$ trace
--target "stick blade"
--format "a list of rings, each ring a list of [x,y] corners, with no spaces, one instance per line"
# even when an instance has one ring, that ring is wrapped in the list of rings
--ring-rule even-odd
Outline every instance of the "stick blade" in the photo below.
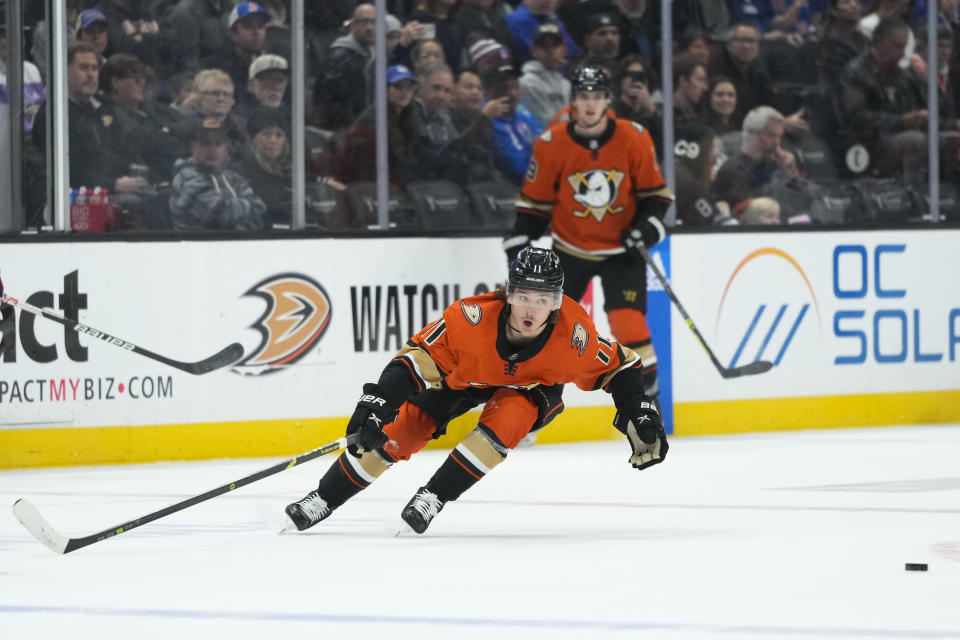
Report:
[[[729,378],[747,375],[755,375],[764,373],[768,371],[773,367],[773,362],[761,360],[738,367],[723,370],[721,373],[724,378]]]
[[[15,516],[21,524],[34,538],[57,554],[65,554],[69,542],[68,538],[58,533],[45,519],[31,502],[22,498],[14,502],[12,509]]]
[[[188,371],[196,375],[201,375],[230,365],[239,360],[244,354],[243,346],[239,343],[232,343],[217,353],[203,360],[190,364]]]

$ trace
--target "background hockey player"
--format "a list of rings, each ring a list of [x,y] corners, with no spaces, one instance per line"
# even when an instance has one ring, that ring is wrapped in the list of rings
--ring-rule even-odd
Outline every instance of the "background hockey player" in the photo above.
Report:
[[[637,352],[643,361],[646,393],[655,400],[659,390],[656,373],[656,358],[646,317],[646,266],[635,247],[651,248],[666,236],[662,219],[674,198],[659,170],[651,137],[641,125],[607,116],[611,95],[610,77],[600,66],[583,65],[573,72],[571,102],[578,119],[556,125],[544,132],[537,141],[518,201],[515,226],[503,243],[509,260],[549,229],[566,278],[565,294],[580,301],[592,277],[600,275],[611,332],[619,343]]]
[[[377,383],[364,384],[363,394],[347,426],[347,434],[358,433],[361,443],[339,457],[320,480],[318,488],[285,508],[294,527],[301,531],[318,523],[397,462],[408,459],[431,440],[443,434],[449,421],[483,404],[478,426],[468,433],[402,511],[401,518],[417,533],[423,533],[446,503],[456,499],[502,461],[527,433],[543,427],[563,410],[562,385],[571,381],[584,390],[602,389],[611,394],[618,410],[614,425],[627,436],[631,447],[630,463],[640,470],[661,462],[669,449],[657,409],[643,391],[641,358],[633,351],[599,335],[587,314],[575,300],[563,295],[564,275],[557,255],[550,250],[531,247],[523,249],[512,263],[506,288],[456,301],[445,310],[444,315],[412,337],[383,370]]]

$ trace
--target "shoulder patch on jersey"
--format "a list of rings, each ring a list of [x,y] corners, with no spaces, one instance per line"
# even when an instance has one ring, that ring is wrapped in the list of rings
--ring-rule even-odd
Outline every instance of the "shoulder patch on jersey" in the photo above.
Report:
[[[579,355],[582,356],[586,349],[589,338],[589,333],[581,323],[576,323],[574,327],[572,336],[571,347],[579,351]]]
[[[482,317],[482,310],[478,304],[467,304],[461,300],[460,306],[464,316],[469,323],[474,326],[478,325]]]
[[[101,116],[101,120],[104,127],[110,127],[113,122],[113,116],[109,114],[105,114]]]
[[[630,121],[632,127],[641,133],[644,131],[644,127],[638,123],[633,121]]]
[[[550,129],[546,129],[538,138],[544,142],[552,142],[552,132]]]
[[[526,180],[532,182],[536,180],[539,168],[538,164],[535,159],[531,158],[530,163],[528,166],[526,173]]]

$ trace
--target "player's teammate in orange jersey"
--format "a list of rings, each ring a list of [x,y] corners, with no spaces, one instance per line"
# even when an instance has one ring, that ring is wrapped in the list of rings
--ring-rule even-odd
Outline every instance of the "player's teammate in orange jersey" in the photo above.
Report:
[[[607,116],[611,96],[610,78],[602,67],[586,65],[573,71],[571,101],[578,119],[551,127],[538,138],[518,201],[515,226],[503,243],[508,259],[549,230],[566,276],[565,294],[580,301],[592,277],[600,276],[608,319],[614,338],[638,353],[643,361],[647,395],[655,400],[658,393],[656,358],[646,317],[646,265],[635,248],[640,245],[650,248],[666,236],[662,220],[674,197],[661,176],[651,136],[640,124]]]
[[[530,247],[521,251],[510,267],[507,287],[456,301],[439,318],[412,337],[383,370],[377,383],[364,384],[363,394],[347,427],[347,434],[358,433],[361,441],[332,464],[315,490],[285,508],[292,527],[302,530],[317,524],[397,462],[408,459],[431,440],[443,434],[449,421],[483,404],[478,425],[458,445],[401,512],[402,519],[417,533],[423,533],[445,504],[456,499],[491,470],[530,432],[541,428],[563,411],[562,387],[570,381],[585,390],[603,389],[611,394],[618,410],[614,425],[627,436],[631,447],[630,464],[641,470],[663,461],[669,448],[657,408],[643,392],[642,361],[634,351],[599,335],[581,305],[563,294],[564,278],[557,255],[550,250]]]

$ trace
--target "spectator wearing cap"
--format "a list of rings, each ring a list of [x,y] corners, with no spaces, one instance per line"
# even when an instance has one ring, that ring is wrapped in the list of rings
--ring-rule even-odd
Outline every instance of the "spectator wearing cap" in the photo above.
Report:
[[[237,147],[241,147],[247,143],[248,139],[245,121],[234,111],[235,101],[235,88],[229,75],[219,69],[205,69],[196,74],[191,92],[184,102],[187,112],[196,120],[214,119],[223,123],[223,127],[232,143]]]
[[[480,38],[489,39],[499,42],[513,53],[514,47],[513,39],[505,19],[506,13],[503,0],[462,0],[455,10],[455,17],[461,26],[467,42],[472,38]]]
[[[230,44],[227,48],[211,55],[203,60],[204,68],[214,68],[223,70],[229,74],[236,90],[235,99],[239,102],[246,102],[252,99],[247,87],[250,68],[253,61],[262,54],[266,39],[266,26],[269,21],[269,15],[261,5],[255,2],[242,2],[234,7],[228,16],[228,36]]]
[[[266,206],[245,178],[228,167],[232,150],[227,131],[220,120],[210,118],[194,120],[189,133],[191,152],[191,157],[177,161],[169,203],[172,226],[178,230],[255,230],[263,228]]]
[[[609,60],[612,64],[620,55],[621,38],[619,22],[612,13],[590,13],[585,20],[584,34],[582,40],[584,55],[588,55]]]
[[[519,83],[521,91],[520,100],[539,121],[543,125],[550,121],[555,114],[569,102],[570,94],[570,82],[562,74],[560,70],[566,62],[566,46],[558,27],[552,24],[543,24],[539,29],[533,41],[531,50],[533,58],[524,63]]]
[[[247,121],[248,133],[250,137],[249,144],[241,155],[242,172],[249,182],[253,190],[263,201],[266,207],[264,222],[268,228],[274,225],[290,225],[292,219],[291,150],[289,138],[289,120],[285,112],[277,108],[261,107],[253,112]]]
[[[283,108],[289,112],[289,108],[283,103],[289,84],[289,67],[287,62],[283,57],[273,54],[265,54],[254,59],[249,68],[246,99],[239,101],[235,110],[240,117],[248,118],[252,112],[261,107]]]
[[[104,15],[109,37],[109,46],[105,54],[108,57],[116,53],[124,53],[135,56],[149,66],[157,68],[158,64],[163,62],[164,46],[159,26],[150,8],[150,3],[142,0],[100,0],[95,7]]]
[[[202,68],[201,60],[230,47],[221,17],[235,4],[232,0],[179,0],[164,17],[161,26],[163,32],[175,34],[175,42],[170,42],[169,51],[172,57],[172,68],[198,70]]]
[[[495,165],[509,180],[519,186],[523,183],[524,177],[532,155],[533,145],[543,126],[520,101],[521,93],[517,70],[512,64],[504,64],[489,74],[486,83],[488,87],[487,94],[490,99],[507,98],[504,113],[493,120],[492,139],[492,154]]]
[[[96,9],[88,9],[81,12],[77,18],[76,33],[76,39],[91,45],[97,54],[98,61],[101,66],[106,62],[106,51],[109,46],[109,39],[108,26],[104,14]]]
[[[581,55],[581,49],[570,35],[564,23],[554,14],[559,0],[523,0],[510,15],[505,19],[514,43],[515,60],[521,64],[530,58],[533,39],[537,32],[540,25],[546,22],[556,24],[563,35],[569,56],[574,57]]]
[[[387,105],[388,163],[389,179],[392,184],[403,185],[410,179],[416,162],[417,122],[412,103],[416,89],[416,81],[410,69],[402,64],[387,68]],[[346,132],[336,165],[336,177],[345,182],[376,179],[376,116],[375,105],[370,104],[358,117]]]
[[[331,44],[326,58],[325,67],[314,85],[312,119],[314,125],[327,129],[340,129],[346,127],[370,102],[368,91],[369,83],[368,66],[373,57],[375,6],[364,2],[355,8],[349,23],[349,33],[337,39]]]
[[[109,58],[100,70],[100,85],[103,103],[98,112],[100,123],[100,135],[104,148],[124,161],[130,171],[129,175],[145,174],[151,184],[170,182],[174,162],[183,155],[185,148],[183,141],[176,136],[179,127],[183,125],[178,114],[175,121],[159,113],[152,102],[147,99],[146,90],[148,67],[135,57],[127,54],[116,54]]]

